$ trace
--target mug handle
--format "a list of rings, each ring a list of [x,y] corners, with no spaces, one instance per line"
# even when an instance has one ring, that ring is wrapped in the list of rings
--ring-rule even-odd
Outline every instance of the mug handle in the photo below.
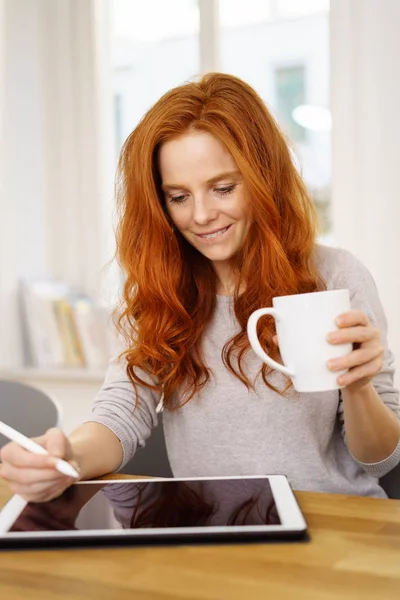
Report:
[[[289,369],[283,365],[277,362],[267,355],[262,348],[257,335],[257,323],[261,316],[270,315],[278,322],[280,318],[279,312],[274,308],[262,308],[253,312],[248,319],[247,328],[248,337],[251,345],[254,351],[260,359],[273,369],[274,369],[290,377],[294,377],[295,374]]]

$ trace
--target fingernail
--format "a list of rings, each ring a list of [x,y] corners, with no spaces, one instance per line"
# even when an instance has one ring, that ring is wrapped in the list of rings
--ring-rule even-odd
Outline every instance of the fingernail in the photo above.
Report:
[[[343,324],[343,318],[341,317],[337,317],[336,319],[336,323],[339,327],[340,326]]]
[[[329,333],[328,333],[327,337],[328,341],[333,342],[337,340],[337,336],[336,333],[332,332],[331,332]]]

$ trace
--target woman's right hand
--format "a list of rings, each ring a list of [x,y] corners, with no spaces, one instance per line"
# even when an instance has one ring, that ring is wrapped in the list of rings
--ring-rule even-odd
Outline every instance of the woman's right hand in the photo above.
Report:
[[[26,500],[32,502],[44,502],[60,496],[76,479],[62,474],[55,467],[57,460],[61,458],[69,462],[79,471],[79,466],[74,459],[73,451],[70,441],[60,429],[53,428],[48,430],[44,435],[33,439],[48,451],[49,455],[41,455],[32,453],[20,447],[16,442],[7,443],[0,452],[0,476],[7,481],[12,492],[21,496]]]

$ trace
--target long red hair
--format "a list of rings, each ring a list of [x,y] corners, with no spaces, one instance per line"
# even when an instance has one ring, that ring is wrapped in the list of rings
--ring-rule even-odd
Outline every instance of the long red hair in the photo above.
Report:
[[[324,285],[317,272],[313,259],[316,229],[315,210],[292,160],[285,138],[262,100],[252,88],[238,78],[226,74],[210,73],[197,82],[187,83],[168,92],[148,111],[122,147],[118,171],[117,196],[120,215],[117,237],[117,257],[126,275],[118,321],[118,326],[127,343],[127,372],[135,389],[137,384],[164,391],[164,406],[175,408],[174,392],[180,389],[184,396],[180,405],[188,400],[207,383],[211,374],[202,357],[201,344],[202,334],[214,311],[216,299],[216,279],[211,263],[173,229],[166,211],[158,164],[158,151],[164,142],[192,130],[208,132],[220,140],[232,155],[241,173],[249,203],[250,227],[242,248],[232,260],[238,276],[233,307],[241,330],[226,343],[223,352],[224,364],[248,387],[252,387],[243,367],[243,357],[249,346],[246,330],[247,320],[253,311],[263,306],[270,306],[274,296],[302,293],[323,289]],[[260,330],[260,342],[276,358],[277,351],[273,341],[274,323],[266,320]],[[261,372],[265,384],[276,389],[268,380],[269,368],[263,364]]]

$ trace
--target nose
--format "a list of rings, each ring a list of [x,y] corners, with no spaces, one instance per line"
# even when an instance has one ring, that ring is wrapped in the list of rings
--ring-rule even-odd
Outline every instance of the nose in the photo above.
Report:
[[[218,212],[215,206],[213,206],[213,199],[209,198],[206,194],[203,194],[195,196],[194,201],[193,218],[196,224],[200,225],[204,225],[217,218]]]

